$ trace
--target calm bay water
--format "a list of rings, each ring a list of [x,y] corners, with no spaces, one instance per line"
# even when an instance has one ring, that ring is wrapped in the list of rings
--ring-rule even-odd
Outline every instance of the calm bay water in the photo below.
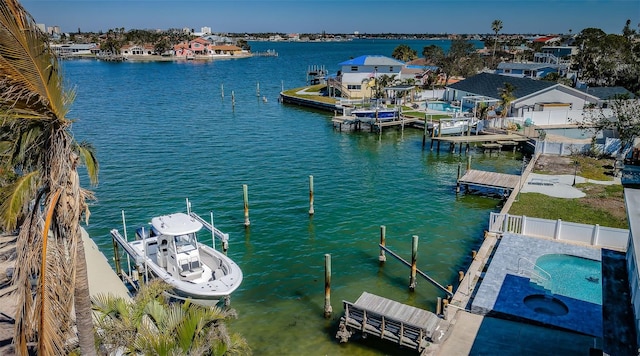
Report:
[[[364,290],[432,311],[440,292],[422,279],[414,293],[407,292],[409,269],[391,258],[382,269],[377,262],[380,225],[387,225],[387,245],[407,259],[411,258],[411,235],[420,236],[418,267],[445,285],[451,283],[470,262],[470,251],[480,245],[490,211],[497,209],[498,200],[476,196],[455,196],[455,186],[458,164],[466,165],[466,156],[421,149],[421,131],[387,129],[380,137],[376,134],[337,132],[331,127],[330,114],[277,103],[280,88],[303,87],[308,65],[324,65],[332,72],[339,70],[337,63],[365,54],[389,55],[398,44],[407,43],[419,52],[431,41],[357,41],[336,43],[252,43],[254,52],[275,49],[280,57],[261,57],[210,62],[142,63],[108,63],[84,60],[63,62],[66,80],[77,89],[77,97],[69,116],[77,119],[72,128],[78,141],[87,140],[96,146],[101,169],[88,232],[108,257],[112,257],[109,229],[122,227],[120,210],[125,210],[130,235],[135,227],[148,222],[152,216],[185,210],[185,198],[191,199],[193,210],[206,217],[213,210],[216,226],[231,235],[229,255],[244,269],[245,281],[231,300],[240,317],[229,326],[246,338],[257,355],[361,355],[402,354],[399,348],[370,340],[339,345],[333,337],[342,311],[342,300],[354,301]],[[518,173],[521,163],[518,156],[503,154],[498,158],[472,152],[474,168],[510,173]],[[332,319],[323,319],[324,287],[324,256],[327,252],[332,255]],[[315,176],[315,216],[308,217],[308,175]],[[248,184],[251,228],[244,227],[242,184]],[[233,91],[237,105],[230,105]],[[260,98],[256,92],[256,82],[260,87]]]

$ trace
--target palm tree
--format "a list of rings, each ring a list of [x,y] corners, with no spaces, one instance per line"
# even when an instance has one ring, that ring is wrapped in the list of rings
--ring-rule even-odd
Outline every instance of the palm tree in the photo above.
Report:
[[[497,41],[497,35],[502,28],[503,28],[503,24],[501,20],[496,19],[492,22],[491,26],[492,30],[495,34],[494,45],[492,58],[495,65],[495,56]]]
[[[120,351],[126,354],[136,355],[143,354],[166,355],[246,355],[252,353],[246,341],[236,333],[230,335],[225,325],[225,321],[236,316],[235,311],[231,309],[224,310],[217,307],[204,307],[189,303],[181,304],[168,302],[163,293],[170,287],[161,280],[154,280],[142,288],[133,301],[112,295],[100,295],[94,298],[94,307],[98,338],[108,354]]]
[[[28,355],[30,345],[36,345],[36,352],[41,355],[66,354],[69,337],[74,336],[72,311],[75,306],[75,319],[82,354],[93,355],[95,351],[84,249],[80,233],[79,220],[84,213],[88,218],[87,201],[93,195],[80,187],[77,167],[84,162],[93,183],[97,182],[98,165],[90,145],[76,143],[70,131],[71,121],[66,116],[74,93],[64,89],[57,59],[49,47],[46,38],[38,28],[34,20],[16,0],[5,0],[0,5],[0,135],[1,144],[0,162],[3,174],[10,176],[10,185],[2,188],[3,203],[0,209],[0,224],[9,231],[21,224],[17,245],[17,255],[14,279],[18,297],[14,343],[18,354]]]
[[[503,88],[500,88],[500,92],[501,104],[502,108],[501,115],[502,117],[506,117],[510,109],[511,104],[515,98],[513,94],[516,88],[511,83],[505,82]]]

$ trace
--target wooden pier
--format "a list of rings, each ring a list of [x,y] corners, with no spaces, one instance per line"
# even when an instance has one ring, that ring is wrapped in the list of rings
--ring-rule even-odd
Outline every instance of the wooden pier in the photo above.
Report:
[[[507,190],[510,191],[518,187],[521,181],[521,176],[501,173],[490,172],[470,169],[458,180],[458,186],[463,185],[470,186],[470,185],[488,188]]]
[[[364,291],[354,304],[343,300],[345,315],[341,319],[339,330],[336,336],[341,342],[347,342],[350,336],[355,333],[360,333],[364,336],[369,335],[375,336],[385,340],[391,341],[401,346],[416,350],[418,352],[422,353],[431,342],[439,342],[445,333],[447,325],[445,320],[441,319],[434,313],[387,299]]]
[[[415,117],[402,116],[393,120],[386,120],[382,121],[368,118],[358,118],[354,116],[344,115],[337,115],[332,118],[333,127],[342,131],[343,126],[347,126],[349,130],[353,130],[358,131],[362,129],[363,125],[369,127],[370,131],[380,132],[385,127],[401,126],[403,129],[404,126],[413,124],[419,122],[424,124],[424,119]]]
[[[436,143],[438,152],[440,149],[440,142],[450,143],[451,151],[455,153],[455,144],[459,145],[460,152],[462,152],[463,147],[466,143],[466,149],[468,150],[471,143],[482,143],[481,147],[486,150],[500,149],[504,146],[512,146],[514,150],[520,143],[528,141],[528,138],[517,134],[492,134],[488,135],[482,134],[476,135],[452,136],[437,136],[431,137],[431,149],[433,149],[433,144]]]

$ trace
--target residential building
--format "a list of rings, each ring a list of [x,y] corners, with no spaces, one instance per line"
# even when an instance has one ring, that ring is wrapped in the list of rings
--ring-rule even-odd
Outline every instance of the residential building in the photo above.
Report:
[[[395,59],[380,55],[365,55],[339,63],[341,69],[336,76],[329,78],[328,84],[330,92],[338,90],[342,93],[342,97],[349,98],[371,98],[373,94],[373,87],[378,76],[385,75],[399,79],[404,63]]]
[[[496,74],[521,78],[540,79],[551,73],[557,73],[561,76],[565,76],[568,69],[566,65],[559,65],[543,63],[521,62],[502,62],[497,65]]]

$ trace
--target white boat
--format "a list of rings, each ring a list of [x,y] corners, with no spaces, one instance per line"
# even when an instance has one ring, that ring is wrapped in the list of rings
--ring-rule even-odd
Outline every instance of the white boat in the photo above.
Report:
[[[442,119],[439,124],[434,124],[435,135],[465,135],[469,130],[469,125],[471,125],[471,131],[474,132],[475,123],[471,123],[469,119],[450,120],[446,120]]]
[[[217,238],[221,240],[225,251],[228,244],[228,235],[217,229],[192,212],[176,213],[155,217],[151,221],[150,226],[137,229],[135,241],[129,241],[115,229],[111,230],[112,237],[127,253],[134,261],[138,271],[142,271],[143,277],[160,278],[173,287],[173,297],[180,299],[189,299],[200,304],[213,305],[224,299],[228,305],[230,295],[239,287],[243,279],[243,275],[239,266],[222,252],[198,241],[198,233],[208,230],[213,241]],[[208,234],[201,234],[202,240]]]

